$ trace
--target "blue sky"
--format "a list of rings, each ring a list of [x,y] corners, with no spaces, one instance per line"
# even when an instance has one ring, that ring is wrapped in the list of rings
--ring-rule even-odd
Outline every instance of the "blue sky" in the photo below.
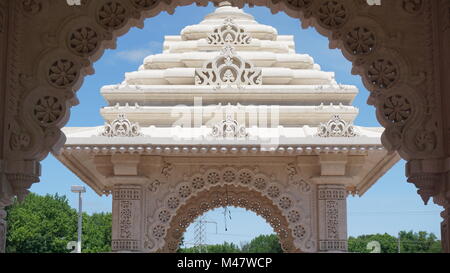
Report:
[[[98,126],[104,123],[98,110],[106,104],[99,91],[103,85],[120,83],[124,77],[124,73],[137,70],[144,57],[161,52],[164,35],[178,35],[185,26],[199,23],[205,15],[213,11],[214,7],[211,4],[207,7],[186,6],[177,8],[174,16],[163,13],[154,18],[146,19],[144,29],[134,28],[118,39],[116,49],[106,51],[101,59],[95,63],[95,74],[86,78],[82,87],[78,92],[80,104],[72,109],[71,117],[67,126]],[[412,184],[407,183],[404,173],[404,161],[400,161],[362,197],[348,197],[348,233],[352,236],[375,233],[387,233],[395,235],[401,230],[428,231],[440,236],[441,208],[433,204],[424,205]],[[344,58],[339,50],[329,50],[328,40],[313,29],[301,29],[299,21],[281,13],[273,15],[267,8],[245,8],[245,12],[252,13],[258,22],[273,26],[283,35],[294,35],[297,52],[311,55],[324,71],[335,71],[338,83],[355,85],[361,90],[354,103],[360,110],[360,114],[354,123],[363,126],[380,126],[375,117],[375,108],[366,104],[368,92],[363,86],[359,76],[351,76],[351,64]],[[228,231],[225,231],[223,209],[218,209],[207,213],[206,219],[217,222],[217,235],[215,224],[207,224],[207,243],[233,242],[237,244],[244,241],[248,241],[260,234],[268,234],[273,232],[269,225],[261,218],[242,209],[231,208],[231,218],[226,220]],[[71,185],[83,183],[50,154],[42,163],[42,172],[41,182],[33,185],[31,191],[40,194],[55,193],[67,195],[72,207],[77,208],[77,197],[69,191]],[[88,213],[106,211],[111,211],[111,197],[99,197],[89,188],[84,199],[84,208]],[[193,242],[193,229],[191,225],[185,236],[187,242]]]

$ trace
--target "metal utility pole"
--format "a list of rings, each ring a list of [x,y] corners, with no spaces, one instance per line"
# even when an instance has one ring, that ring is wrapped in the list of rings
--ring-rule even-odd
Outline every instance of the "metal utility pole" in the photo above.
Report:
[[[82,227],[82,193],[86,192],[86,190],[84,186],[72,186],[71,189],[72,192],[77,193],[79,194],[79,198],[78,223],[78,238],[76,248],[76,253],[81,253]]]
[[[397,241],[398,253],[401,253],[401,245],[400,236],[400,232],[398,235]]]
[[[205,216],[203,215],[199,217],[197,221],[195,221],[194,234],[195,232],[194,239],[194,246],[198,247],[200,252],[201,253],[202,253],[202,249],[206,244],[206,229],[205,224],[210,223],[215,224],[216,226],[216,235],[217,233],[217,222],[205,220]],[[206,247],[205,250],[207,251]]]

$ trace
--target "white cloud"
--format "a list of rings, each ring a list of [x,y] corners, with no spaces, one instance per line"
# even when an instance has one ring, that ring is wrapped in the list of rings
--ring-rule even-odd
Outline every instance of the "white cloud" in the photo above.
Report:
[[[116,56],[121,59],[132,62],[139,62],[143,61],[144,58],[153,53],[151,49],[145,48],[141,49],[137,49],[120,51],[116,52]]]

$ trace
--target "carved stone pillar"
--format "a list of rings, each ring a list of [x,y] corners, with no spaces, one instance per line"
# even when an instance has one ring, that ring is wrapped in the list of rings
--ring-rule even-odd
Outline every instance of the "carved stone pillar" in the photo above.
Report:
[[[132,252],[141,251],[142,231],[142,217],[141,208],[143,207],[142,202],[142,187],[139,185],[126,185],[120,184],[114,186],[113,196],[112,221],[112,250],[118,252]]]
[[[319,252],[343,252],[347,251],[347,224],[346,201],[347,193],[344,185],[318,185],[318,216],[319,238]]]
[[[427,204],[431,197],[435,203],[443,207],[444,210],[441,214],[443,221],[441,224],[441,236],[442,248],[445,253],[450,253],[450,175],[450,159],[443,160],[439,159],[433,159],[431,160],[409,160],[406,166],[406,174],[410,183],[414,184],[418,188],[417,192],[422,198],[425,204]]]
[[[441,213],[442,218],[444,219],[442,223],[441,224],[441,240],[442,244],[443,252],[448,253],[450,253],[450,206],[447,206],[445,210]]]

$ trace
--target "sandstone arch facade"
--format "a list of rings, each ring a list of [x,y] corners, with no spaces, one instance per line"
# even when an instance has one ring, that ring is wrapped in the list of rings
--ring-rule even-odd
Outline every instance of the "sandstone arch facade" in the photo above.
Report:
[[[408,163],[406,172],[409,180],[419,188],[419,193],[426,202],[431,198],[446,209],[443,213],[442,236],[445,250],[450,252],[449,225],[450,204],[449,157],[450,109],[445,107],[449,102],[450,80],[447,76],[450,64],[450,3],[446,0],[408,0],[382,1],[381,6],[369,6],[365,0],[254,0],[242,1],[233,1],[233,5],[241,7],[245,4],[267,6],[274,12],[282,11],[293,17],[301,20],[303,27],[314,26],[320,34],[329,38],[331,48],[339,48],[353,64],[352,73],[360,75],[364,84],[371,93],[368,103],[376,107],[378,120],[387,129],[383,135],[383,143],[388,149],[397,151]],[[1,208],[10,204],[13,196],[24,197],[31,184],[39,181],[41,160],[51,151],[58,152],[65,139],[60,129],[68,120],[71,106],[77,104],[76,91],[81,86],[84,76],[93,73],[92,64],[100,57],[106,48],[114,48],[115,39],[124,34],[133,26],[142,26],[143,19],[155,16],[162,11],[173,13],[175,7],[190,4],[206,5],[209,1],[131,0],[84,0],[81,6],[68,6],[65,1],[37,0],[10,1],[0,2],[0,53],[2,82],[0,87],[1,97],[1,117],[0,126],[2,143],[0,147],[1,197]]]

